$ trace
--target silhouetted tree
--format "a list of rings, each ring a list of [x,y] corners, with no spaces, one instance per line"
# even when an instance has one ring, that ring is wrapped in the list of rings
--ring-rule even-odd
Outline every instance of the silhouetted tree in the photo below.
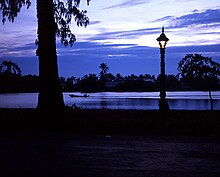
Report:
[[[124,79],[129,80],[134,80],[138,78],[139,77],[134,74],[132,74],[124,77],[126,78]]]
[[[33,75],[27,74],[29,75],[22,76],[21,79],[21,84],[20,88],[21,87],[20,91],[25,92],[38,92],[39,88],[39,76]]]
[[[108,73],[105,75],[105,79],[108,81],[111,81],[115,79],[116,78],[112,73]]]
[[[108,73],[109,69],[108,65],[105,63],[101,63],[99,67],[101,70],[100,74],[100,78],[104,77],[104,75]]]
[[[156,80],[154,75],[146,74],[143,76],[145,79],[151,79]]]
[[[178,75],[166,75],[166,81],[167,89],[176,89],[178,87],[179,83]]]
[[[123,76],[119,73],[116,74],[116,79],[119,80],[123,79]]]
[[[178,68],[179,74],[183,80],[184,82],[188,82],[189,83],[196,88],[199,88],[204,87],[202,88],[209,91],[209,92],[211,103],[211,109],[213,109],[212,101],[211,90],[212,89],[218,85],[219,81],[218,76],[220,76],[220,64],[212,60],[212,58],[201,56],[203,55],[198,54],[194,53],[196,54],[187,54],[178,64]]]
[[[75,85],[77,82],[77,78],[73,76],[67,78],[65,83],[66,85],[66,90],[68,91],[72,91],[74,89]]]
[[[21,80],[21,72],[22,72],[19,66],[15,63],[11,61],[3,60],[1,64],[0,65],[0,92],[15,92],[17,88],[17,91],[19,86],[20,86]]]
[[[69,26],[73,16],[78,26],[86,26],[89,22],[89,21],[86,15],[86,11],[81,11],[78,9],[80,2],[80,0],[36,0],[37,7],[38,29],[38,39],[35,41],[38,46],[36,53],[39,57],[39,75],[40,79],[39,90],[38,103],[37,108],[44,110],[57,110],[65,108],[61,87],[59,81],[57,61],[56,46],[56,35],[58,35],[61,39],[62,44],[72,46],[75,41],[76,41],[75,36],[71,31]],[[32,4],[30,0],[0,0],[0,11],[2,11],[2,22],[4,23],[7,19],[13,22],[15,17],[17,16],[20,11],[22,6],[25,5],[28,7]],[[88,4],[90,0],[87,0]]]
[[[205,57],[199,54],[188,54],[178,63],[178,67],[179,75],[184,82],[186,82],[191,83],[194,87],[199,88],[202,86],[205,90],[207,85],[208,84],[204,85],[204,82],[209,83],[209,86],[213,86],[213,84],[217,84],[218,82],[218,76],[220,76],[220,64],[214,61],[210,58],[209,57]]]
[[[0,65],[0,73],[10,75],[17,75],[21,76],[21,72],[22,72],[19,66],[15,63],[11,61],[3,60],[1,64]]]
[[[98,81],[98,76],[97,78],[96,74],[90,74],[83,76],[83,77],[80,82],[81,84],[81,91],[86,92],[93,92],[99,90],[101,87],[99,82]]]
[[[101,63],[99,66],[99,67],[101,70],[100,74],[99,72],[100,78],[100,83],[102,88],[105,88],[106,87],[106,83],[107,77],[106,79],[107,75],[107,74],[109,70],[109,69],[108,65],[105,63]]]
[[[60,77],[59,80],[61,83],[65,83],[66,81],[67,80],[63,77]]]

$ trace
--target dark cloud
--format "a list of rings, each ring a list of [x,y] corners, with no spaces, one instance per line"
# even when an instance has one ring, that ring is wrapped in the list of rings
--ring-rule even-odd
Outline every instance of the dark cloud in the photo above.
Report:
[[[150,2],[150,0],[125,0],[123,3],[112,6],[110,6],[103,9],[119,8],[125,8],[138,5],[145,4]]]
[[[193,11],[193,13],[185,15],[179,17],[169,16],[164,17],[160,19],[155,20],[158,21],[168,21],[170,27],[178,28],[191,26],[198,25],[202,25],[205,27],[211,27],[220,26],[220,9],[209,9],[203,12],[199,12],[196,10]]]

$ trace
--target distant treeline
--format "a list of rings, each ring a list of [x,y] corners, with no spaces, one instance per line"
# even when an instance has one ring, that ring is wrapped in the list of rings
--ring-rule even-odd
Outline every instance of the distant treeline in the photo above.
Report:
[[[112,91],[159,91],[160,87],[160,74],[156,78],[154,75],[146,74],[135,75],[133,74],[126,76],[122,76],[119,72],[115,75],[109,72],[109,66],[105,63],[101,63],[99,67],[101,70],[99,74],[88,74],[82,77],[83,78],[78,78],[73,76],[68,78],[60,77],[60,82],[63,92],[89,92]],[[211,58],[205,57],[199,54],[187,54],[178,64],[178,68],[176,69],[180,72],[176,75],[166,75],[166,91],[197,90],[220,90],[220,82],[219,78],[220,74],[220,63],[214,62]],[[39,86],[39,76],[33,75],[26,75],[22,76],[21,72],[22,72],[18,65],[14,62],[5,60],[0,65],[0,93],[17,92],[38,92]]]
[[[39,77],[35,75],[27,75],[23,76],[13,75],[4,75],[0,74],[0,92],[2,93],[19,92],[38,92],[39,81]]]
[[[146,74],[137,76],[133,74],[124,77],[117,75],[115,76],[109,72],[106,78],[101,78],[95,74],[88,74],[81,78],[71,77],[65,78],[60,76],[60,81],[63,92],[89,92],[112,91],[159,91],[160,81],[160,74],[156,79],[154,75]],[[0,93],[25,92],[38,92],[39,80],[39,76],[33,75],[23,75],[25,76],[17,75],[8,75],[0,74]],[[183,82],[175,75],[166,75],[166,88],[171,91],[178,90],[178,91],[183,90],[206,90],[202,85],[194,86],[194,87],[188,84]],[[220,90],[219,84],[216,84],[213,88],[213,90]]]
[[[137,75],[132,74],[128,76],[123,77],[122,75],[118,74],[114,75],[110,73],[107,74],[102,76],[98,76],[95,74],[88,74],[81,78],[77,78],[73,77],[65,79],[66,78],[61,77],[60,80],[64,91],[76,91],[87,92],[108,91],[155,91],[159,90],[159,83],[160,77],[155,78],[155,76],[153,75],[148,74],[136,76]],[[167,76],[167,88],[172,90],[178,88],[179,82],[176,76],[172,75],[168,75],[170,76]]]

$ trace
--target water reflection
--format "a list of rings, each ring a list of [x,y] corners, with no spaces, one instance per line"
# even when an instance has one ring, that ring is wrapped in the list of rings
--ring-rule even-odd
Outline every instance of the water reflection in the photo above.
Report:
[[[192,110],[209,110],[211,109],[210,102],[209,100],[205,99],[194,99],[196,100],[192,99],[169,99],[168,101],[170,108],[171,109],[176,110],[181,109],[185,110],[183,109]],[[213,100],[214,108],[214,109],[218,109],[219,111],[220,107],[220,100]]]
[[[128,110],[126,109],[145,110],[159,110],[158,106],[159,92],[99,92],[97,93],[90,93],[88,97],[73,97],[68,96],[72,93],[64,93],[64,100],[66,105],[70,106],[74,104],[78,106],[82,106],[83,109],[121,109]],[[210,102],[208,92],[167,92],[167,100],[171,110],[210,110]],[[0,108],[35,108],[37,105],[37,101],[38,93],[20,93],[18,94],[0,94]],[[214,110],[220,110],[220,91],[215,91],[217,92],[212,92],[213,98],[213,102]],[[77,94],[83,94],[81,93],[74,93]]]
[[[100,92],[98,93],[90,93],[90,97],[86,98],[74,99],[70,99],[67,94],[65,97],[65,101],[68,105],[68,103],[73,104],[73,102],[87,109],[124,109],[147,110],[158,110],[158,106],[159,92]],[[167,92],[167,100],[170,106],[170,109],[175,110],[210,110],[210,105],[209,96],[207,92]],[[220,109],[220,92],[213,92],[213,99],[214,109]]]
[[[101,109],[107,109],[107,103],[106,98],[104,98],[102,97],[100,101]],[[109,105],[111,103],[110,101]]]

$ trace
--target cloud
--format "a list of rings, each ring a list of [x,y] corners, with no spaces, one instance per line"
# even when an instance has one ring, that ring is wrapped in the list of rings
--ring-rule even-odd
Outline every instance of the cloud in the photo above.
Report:
[[[90,41],[99,41],[111,39],[132,39],[137,38],[141,36],[146,35],[158,34],[158,31],[162,30],[160,29],[162,28],[144,28],[142,29],[133,30],[125,31],[121,31],[109,32],[97,34],[92,37],[88,38],[86,38]]]
[[[135,75],[148,73],[153,74],[157,76],[159,73],[160,60],[159,49],[158,47],[150,47],[140,46],[133,44],[103,44],[92,42],[76,42],[73,47],[65,47],[60,44],[57,45],[58,52],[58,56],[59,68],[60,76],[68,77],[73,75],[79,77],[91,73],[100,73],[99,64],[104,62],[107,63],[110,68],[110,72],[115,74],[120,73],[124,75],[137,74]],[[171,47],[167,47],[166,58],[166,65],[168,74],[177,74],[177,64],[186,54],[191,53],[200,53],[205,56],[211,57],[218,62],[220,62],[220,53],[219,51],[220,45],[206,45],[202,46],[193,46]],[[12,59],[16,64],[17,62],[22,69],[22,74],[37,74],[38,70],[38,61],[36,56],[27,55],[21,56],[11,54],[10,57],[4,58],[0,56],[0,62],[4,59]],[[30,50],[35,51],[36,47],[32,44],[28,44],[21,47],[14,48],[14,51],[21,52],[25,54]],[[0,51],[3,49],[1,47]]]
[[[125,0],[124,2],[113,6],[110,6],[103,9],[119,8],[125,8],[133,6],[135,6],[148,3],[151,1],[149,0]]]
[[[110,68],[110,72],[115,74],[119,72],[123,75],[137,74],[143,74],[148,73],[153,74],[157,76],[159,74],[160,58],[159,51],[158,47],[148,47],[135,45],[121,44],[108,44],[100,45],[99,43],[89,42],[76,42],[73,48],[62,50],[62,56],[59,57],[60,65],[60,69],[61,75],[66,76],[70,73],[76,76],[83,75],[90,73],[99,73],[99,64],[103,62],[107,63]],[[203,46],[192,46],[172,47],[168,47],[166,54],[166,65],[168,74],[177,74],[177,69],[178,63],[186,54],[191,53],[199,53],[205,56],[211,57],[219,63],[220,52],[218,52],[220,45],[205,45]]]
[[[101,23],[101,21],[89,21],[89,25],[93,25]]]
[[[158,19],[152,22],[154,23],[155,22],[159,22],[168,21],[175,20],[175,16],[165,16],[165,17]]]
[[[192,13],[178,17],[172,16],[167,16],[156,20],[156,22],[161,21],[167,21],[169,25],[169,27],[176,28],[188,27],[193,26],[207,27],[213,27],[220,26],[220,9],[208,9],[208,10],[201,12],[196,11],[198,10],[194,10]]]
[[[140,46],[133,44],[103,44],[92,42],[76,42],[72,48],[65,48],[61,46],[57,47],[59,48],[58,55],[61,56],[87,56],[84,58],[94,58],[98,59],[109,58],[110,56],[114,56],[115,59],[116,55],[118,58],[123,57],[137,57],[138,53],[140,53],[140,52],[145,55],[149,55],[149,49],[153,49],[150,47]],[[73,58],[76,59],[77,57]]]
[[[99,43],[91,42],[76,42],[73,47],[67,48],[62,47],[64,46],[59,45],[58,48],[58,54],[59,56],[70,55],[85,55],[96,56],[97,58],[101,58],[110,55],[114,55],[121,54],[120,52],[126,51],[128,51],[127,47],[128,48],[131,48],[136,46],[137,45],[121,44],[113,44],[103,45]],[[119,52],[117,51],[121,51]]]
[[[220,36],[220,32],[205,32],[201,33],[198,34],[202,35],[216,35]]]
[[[0,56],[3,58],[7,58],[16,56],[17,57],[29,57],[36,56],[35,52],[37,47],[36,46],[34,43],[30,43],[22,45],[18,45],[18,46],[15,45],[12,47],[8,45],[1,45],[1,42],[0,45]]]

